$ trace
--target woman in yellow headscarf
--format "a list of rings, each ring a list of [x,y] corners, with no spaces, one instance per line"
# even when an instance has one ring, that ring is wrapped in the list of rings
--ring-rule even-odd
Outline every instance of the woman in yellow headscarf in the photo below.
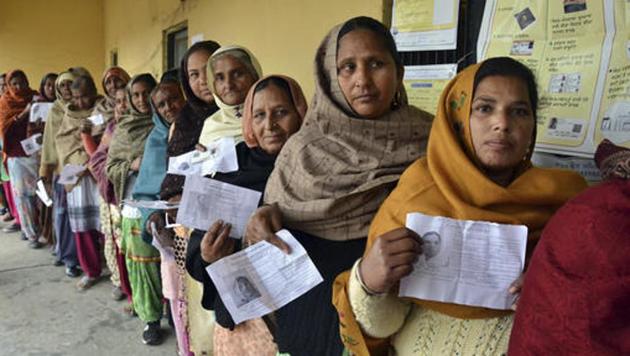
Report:
[[[417,354],[438,355],[505,354],[513,318],[511,310],[498,310],[432,301],[398,297],[398,281],[412,272],[414,262],[424,250],[415,233],[405,228],[406,214],[413,212],[464,220],[475,220],[499,223],[524,225],[528,227],[528,258],[547,220],[565,202],[586,187],[585,181],[577,174],[566,171],[533,167],[530,160],[535,142],[537,93],[535,79],[530,70],[515,60],[504,57],[491,59],[465,69],[444,90],[429,140],[427,157],[418,160],[405,171],[396,188],[383,204],[371,224],[366,251],[351,270],[339,275],[335,282],[333,301],[339,313],[341,336],[347,349],[358,355],[394,353],[398,355]]]

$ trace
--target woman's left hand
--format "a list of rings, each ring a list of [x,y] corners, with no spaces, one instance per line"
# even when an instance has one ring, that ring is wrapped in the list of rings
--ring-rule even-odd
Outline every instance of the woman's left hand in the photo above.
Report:
[[[513,295],[517,295],[516,296],[515,300],[511,307],[512,310],[516,311],[517,306],[520,295],[522,289],[524,277],[524,274],[521,274],[510,286],[508,292]]]

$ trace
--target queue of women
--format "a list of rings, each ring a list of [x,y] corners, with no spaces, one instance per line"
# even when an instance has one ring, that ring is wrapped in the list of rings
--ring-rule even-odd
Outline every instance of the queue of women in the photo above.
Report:
[[[3,77],[0,101],[0,126],[4,156],[3,175],[7,230],[18,227],[33,249],[50,244],[57,264],[69,277],[80,277],[76,287],[82,291],[110,277],[113,298],[128,301],[124,310],[145,322],[141,340],[152,346],[162,342],[161,320],[165,312],[176,335],[179,355],[345,355],[484,355],[617,354],[630,353],[630,267],[626,262],[630,251],[630,151],[605,140],[595,156],[606,182],[588,189],[582,176],[569,171],[534,167],[531,162],[536,136],[538,95],[535,77],[528,68],[511,58],[492,58],[464,69],[445,88],[435,115],[409,105],[402,82],[404,68],[389,30],[374,18],[356,17],[334,27],[323,40],[315,56],[315,95],[308,106],[298,82],[284,75],[265,75],[255,55],[242,46],[222,46],[210,40],[192,45],[183,57],[179,73],[167,72],[158,81],[148,72],[130,76],[123,68],[111,67],[102,76],[103,97],[99,95],[92,75],[80,66],[44,77],[39,93],[31,89],[25,72],[12,70]],[[508,289],[516,301],[510,311],[397,296],[400,279],[412,273],[414,262],[423,255],[422,239],[405,225],[406,215],[413,212],[456,219],[522,225],[528,228],[525,271]],[[264,318],[235,323],[205,267],[264,239],[290,255],[290,247],[274,233],[287,228],[307,252],[325,281]],[[207,232],[173,225],[177,212],[135,208],[125,203],[128,199],[180,201],[186,177],[167,173],[168,159],[206,146],[227,136],[235,139],[239,170],[207,178],[263,192],[263,200],[250,219],[243,239],[231,239],[229,222],[209,220]],[[54,103],[45,123],[28,120],[31,104],[44,101]],[[76,184],[59,184],[59,173],[69,164],[86,166]],[[28,157],[19,142],[38,133],[43,137],[41,152]],[[35,197],[35,186],[41,178],[54,202],[49,209]],[[87,119],[101,114],[103,125]],[[176,258],[163,258],[168,249]]]

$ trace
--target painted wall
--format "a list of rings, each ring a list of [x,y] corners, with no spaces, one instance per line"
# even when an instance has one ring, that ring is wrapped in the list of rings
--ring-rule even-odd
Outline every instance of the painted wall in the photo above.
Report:
[[[162,30],[187,20],[189,39],[200,34],[206,39],[215,40],[222,44],[238,44],[247,47],[257,56],[266,74],[281,73],[294,77],[302,86],[308,98],[312,95],[314,86],[313,73],[313,59],[317,47],[329,29],[334,25],[354,16],[365,15],[380,19],[384,19],[383,0],[183,0],[104,0],[104,27],[105,46],[104,59],[109,65],[109,54],[112,49],[118,49],[118,63],[133,74],[146,70],[157,76],[163,71]]]
[[[48,72],[60,72],[72,66],[82,65],[92,72],[99,79],[104,68],[103,0],[0,0],[0,73],[19,68],[25,71],[33,88],[37,88],[43,75]]]

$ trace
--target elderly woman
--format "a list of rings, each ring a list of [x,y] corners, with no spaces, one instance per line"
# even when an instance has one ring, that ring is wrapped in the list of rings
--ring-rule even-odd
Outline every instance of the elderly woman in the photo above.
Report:
[[[13,196],[21,227],[22,233],[30,242],[30,246],[34,248],[41,247],[38,241],[39,235],[35,190],[38,176],[39,155],[27,156],[22,147],[20,142],[28,138],[27,129],[30,113],[30,104],[37,92],[31,89],[27,77],[20,69],[7,73],[6,80],[9,89],[0,97],[0,133],[3,143],[3,151],[6,158]]]
[[[62,167],[58,158],[56,144],[56,135],[62,123],[67,106],[71,104],[72,97],[71,86],[76,76],[70,70],[60,74],[55,82],[55,92],[56,98],[46,120],[46,124],[44,129],[39,174],[48,190],[52,192],[53,208],[53,228],[56,240],[56,258],[55,265],[66,265],[66,276],[77,277],[80,273],[75,241],[70,225],[67,209],[66,191],[63,185],[57,183],[58,176]]]
[[[243,108],[243,136],[245,141],[236,146],[239,168],[237,172],[216,174],[213,179],[262,192],[280,151],[288,139],[299,129],[307,107],[301,88],[294,80],[287,77],[273,75],[261,79],[251,87]],[[252,320],[236,325],[227,311],[211,280],[205,270],[208,265],[241,249],[240,241],[228,238],[230,225],[217,220],[208,231],[194,231],[190,239],[187,256],[187,271],[197,280],[203,283],[204,288],[202,302],[204,308],[215,311],[217,325],[214,330],[214,352],[220,355],[276,355],[277,348],[267,327],[261,319]]]
[[[77,284],[78,290],[85,290],[95,284],[101,276],[102,269],[101,264],[100,241],[102,236],[98,230],[100,226],[100,221],[98,211],[98,194],[96,185],[91,175],[86,171],[74,186],[65,185],[69,224],[73,233],[80,265],[85,274]],[[91,76],[79,68],[75,68],[72,73],[83,73],[77,75],[71,86],[72,96],[72,103],[67,106],[60,126],[55,136],[55,145],[60,166],[73,165],[85,165],[88,161],[89,157],[81,141],[80,134],[80,127],[83,120],[90,116],[96,102],[99,98],[95,84]]]
[[[230,136],[234,137],[237,142],[242,140],[241,132],[242,128],[242,118],[243,105],[250,87],[257,81],[262,74],[262,70],[256,58],[246,48],[238,46],[226,46],[219,49],[209,58],[207,69],[208,82],[212,83],[211,87],[215,102],[220,109],[205,121],[199,140],[200,144],[207,145],[220,138]]]
[[[264,201],[273,205],[260,208],[248,224],[246,236],[249,244],[264,239],[287,249],[273,233],[285,227],[289,229],[307,251],[324,278],[324,282],[274,313],[275,325],[274,337],[280,351],[296,355],[340,355],[343,347],[336,331],[339,325],[336,312],[330,302],[332,295],[332,283],[336,275],[349,268],[364,250],[368,226],[379,206],[393,188],[403,170],[424,153],[432,116],[408,104],[402,82],[404,69],[391,34],[379,21],[359,16],[333,28],[321,45],[316,56],[316,94],[302,127],[284,146],[266,187]]]
[[[519,301],[509,346],[509,355],[630,355],[630,326],[628,322],[630,307],[630,226],[630,149],[617,146],[605,139],[599,146],[595,154],[595,160],[602,174],[603,182],[590,188],[564,205],[547,224],[530,262]]]
[[[524,225],[528,227],[528,252],[532,251],[542,230],[550,216],[563,204],[586,186],[584,179],[574,172],[534,168],[530,161],[535,141],[537,93],[533,74],[525,66],[510,58],[494,58],[468,68],[451,81],[443,93],[429,140],[427,157],[417,161],[406,170],[396,188],[383,204],[372,222],[364,256],[355,263],[352,270],[337,277],[333,301],[340,315],[341,335],[347,348],[357,354],[386,354],[391,351],[398,355],[430,354],[505,354],[513,317],[511,310],[500,310],[417,299],[399,298],[397,284],[401,278],[412,272],[414,262],[423,252],[417,234],[405,228],[406,214],[414,212],[463,220],[478,220],[506,224]],[[441,236],[445,242],[450,236]]]
[[[117,202],[124,205],[121,212],[122,220],[122,232],[121,251],[124,255],[132,292],[132,298],[133,308],[141,320],[147,324],[142,335],[142,340],[145,344],[154,345],[161,343],[160,322],[162,311],[162,300],[159,270],[159,252],[141,238],[141,214],[139,210],[123,203],[123,200],[132,198],[132,193],[140,168],[146,140],[153,127],[152,112],[150,101],[150,94],[157,84],[155,80],[151,74],[145,73],[132,77],[127,86],[127,100],[129,104],[129,113],[121,118],[116,128],[108,151],[106,165],[106,173],[113,186],[114,194]]]

